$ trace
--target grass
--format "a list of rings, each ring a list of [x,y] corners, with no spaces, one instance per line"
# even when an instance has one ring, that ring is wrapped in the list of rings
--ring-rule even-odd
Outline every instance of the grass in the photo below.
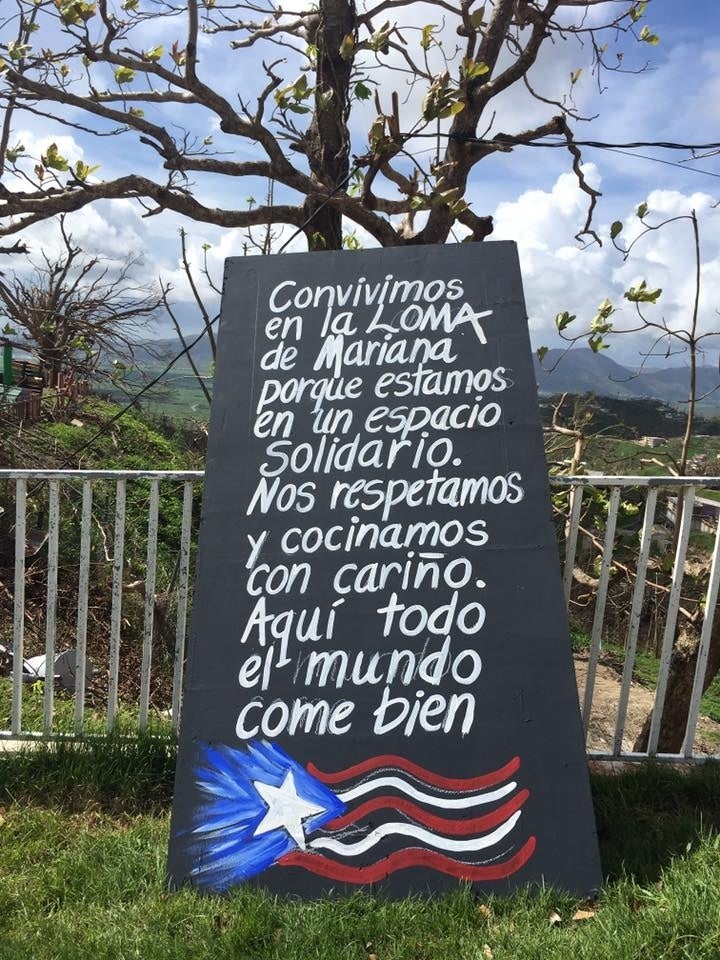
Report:
[[[149,812],[162,812],[169,806],[172,795],[176,746],[173,739],[147,736],[138,738],[113,737],[97,738],[78,742],[60,741],[56,744],[37,743],[34,748],[0,756],[0,805],[50,805],[57,811],[76,813],[90,809],[103,811],[109,815],[132,815]]]
[[[39,681],[22,686],[22,730],[35,732],[43,730],[44,704],[44,683]],[[60,734],[72,734],[75,728],[75,700],[61,690],[54,695],[53,712],[53,731]],[[139,727],[139,707],[120,704],[116,715],[115,732],[122,735],[135,735]],[[8,730],[11,724],[12,682],[10,677],[0,677],[0,729]],[[87,706],[84,715],[84,732],[89,735],[105,734],[107,721],[106,710]],[[168,737],[171,733],[171,720],[165,715],[150,710],[147,731],[150,735]]]
[[[73,960],[92,956],[93,960],[241,958],[248,960],[525,960],[717,958],[720,953],[720,836],[720,769],[710,764],[684,775],[665,767],[647,766],[617,777],[594,777],[593,789],[606,884],[600,900],[590,908],[549,890],[479,903],[467,888],[437,900],[415,898],[391,903],[367,894],[313,903],[284,901],[246,887],[225,898],[200,897],[190,891],[168,895],[163,881],[173,752],[161,741],[103,745],[0,757],[0,960]],[[587,920],[571,920],[578,906],[586,910]],[[554,911],[562,918],[558,924],[548,922]]]

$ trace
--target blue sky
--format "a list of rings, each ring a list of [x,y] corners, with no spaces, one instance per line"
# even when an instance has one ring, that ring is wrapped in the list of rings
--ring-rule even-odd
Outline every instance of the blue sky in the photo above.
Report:
[[[632,211],[645,200],[656,220],[697,209],[701,222],[703,273],[702,324],[713,330],[720,299],[720,212],[712,208],[720,193],[720,161],[717,155],[688,162],[688,154],[648,148],[631,156],[588,148],[583,150],[587,178],[602,191],[594,222],[605,243],[583,249],[574,238],[584,221],[586,198],[577,188],[566,150],[526,147],[482,161],[473,175],[467,197],[475,213],[495,216],[495,238],[518,241],[534,344],[556,345],[553,316],[566,308],[588,322],[605,295],[620,307],[624,288],[642,278],[664,290],[657,312],[673,325],[685,321],[692,292],[692,249],[686,222],[643,240],[626,264],[606,239],[610,223],[618,219],[627,224],[622,236],[631,238],[638,228]],[[573,123],[576,138],[622,142],[632,140],[674,140],[697,142],[720,140],[720,8],[711,0],[680,4],[673,0],[650,0],[644,21],[661,37],[659,46],[644,44],[628,49],[625,65],[633,69],[650,62],[641,74],[612,74],[603,79],[608,89],[600,96],[583,51],[568,43],[547,48],[530,75],[536,90],[552,99],[568,89],[569,74],[580,65],[586,68],[573,90],[580,111],[596,119]],[[143,256],[142,277],[149,282],[160,275],[174,284],[178,311],[189,330],[199,327],[180,268],[177,234],[182,219],[170,214],[144,219],[137,204],[121,200],[86,209],[70,219],[75,238],[85,246],[121,258],[130,250]],[[149,150],[138,145],[136,134],[96,139],[70,127],[53,127],[28,113],[16,119],[16,137],[38,153],[53,139],[70,159],[102,164],[97,176],[107,178],[134,170],[158,178],[161,169]],[[217,89],[252,94],[261,54],[228,51],[226,37],[205,38],[200,49],[201,69]],[[210,243],[209,263],[219,279],[224,256],[242,253],[243,233],[186,222],[193,262],[200,263],[202,243]],[[514,89],[499,103],[495,131],[516,132],[552,116],[553,109]],[[256,156],[255,146],[222,136],[201,111],[172,107],[167,122],[185,122],[199,138],[212,135],[218,149],[232,149],[236,159]],[[250,194],[262,201],[264,183],[226,182],[215,176],[197,184],[204,201],[222,206],[242,205]],[[177,23],[162,21],[144,26],[136,45],[170,44],[182,34]],[[434,13],[420,2],[397,11],[398,24],[407,26],[409,36]],[[632,362],[641,346],[635,338],[618,338],[611,348],[616,359]],[[27,231],[31,246],[50,248],[57,241],[49,224]],[[351,122],[357,150],[374,114],[371,103]],[[377,76],[384,101],[398,78]],[[408,92],[410,113],[426,90]],[[641,152],[677,165],[667,165],[641,158]],[[415,141],[417,151],[430,150],[431,141]],[[632,318],[627,310],[618,314],[619,324]],[[358,238],[368,246],[372,241],[359,230]],[[285,70],[290,81],[295,77],[292,63]],[[157,332],[164,335],[169,327],[161,322]],[[302,249],[300,239],[289,249]]]

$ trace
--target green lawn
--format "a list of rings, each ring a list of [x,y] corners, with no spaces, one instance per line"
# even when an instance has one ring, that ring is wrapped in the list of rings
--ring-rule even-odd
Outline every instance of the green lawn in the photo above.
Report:
[[[44,684],[40,681],[22,686],[22,730],[38,732],[43,730],[44,707]],[[73,697],[59,690],[54,697],[53,710],[53,731],[57,734],[73,734],[75,729],[75,703]],[[121,703],[116,714],[115,729],[117,733],[133,736],[139,731],[139,708]],[[107,732],[107,709],[87,706],[84,715],[84,732],[88,735],[101,735]],[[11,729],[12,680],[4,676],[0,681],[0,729]],[[148,717],[148,732],[156,735],[169,736],[171,731],[171,723],[168,714],[150,710]]]
[[[479,903],[466,888],[439,900],[412,899],[392,904],[368,895],[315,903],[285,902],[246,888],[224,898],[204,898],[191,893],[167,894],[163,879],[174,749],[169,742],[147,740],[136,744],[126,742],[0,758],[0,960],[33,960],[203,958],[245,960],[503,960],[710,958],[720,957],[720,768],[708,765],[685,776],[666,768],[649,766],[618,777],[596,777],[592,785],[606,882],[600,901],[589,907],[549,890]],[[572,920],[577,909],[585,910],[585,919]]]

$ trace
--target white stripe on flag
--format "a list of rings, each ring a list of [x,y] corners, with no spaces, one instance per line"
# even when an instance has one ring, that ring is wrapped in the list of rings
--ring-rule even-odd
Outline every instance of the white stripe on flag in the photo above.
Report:
[[[386,837],[397,834],[412,837],[440,850],[455,852],[464,852],[481,850],[493,845],[506,836],[514,827],[521,815],[521,811],[517,811],[503,824],[492,832],[481,837],[463,840],[454,839],[440,836],[424,828],[407,823],[401,822],[384,824],[375,829],[364,838],[354,843],[347,843],[329,838],[321,838],[311,841],[310,846],[314,849],[326,849],[344,856],[355,856],[365,852]]]
[[[429,805],[449,809],[461,809],[492,802],[506,796],[517,788],[516,782],[512,782],[494,791],[462,797],[457,797],[445,795],[435,796],[421,791],[397,777],[378,777],[337,794],[344,803],[348,803],[358,797],[383,787],[392,787],[415,799],[419,800]]]

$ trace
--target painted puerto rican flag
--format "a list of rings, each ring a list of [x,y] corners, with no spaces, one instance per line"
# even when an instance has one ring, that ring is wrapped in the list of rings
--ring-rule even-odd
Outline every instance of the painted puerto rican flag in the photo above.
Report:
[[[197,887],[222,892],[270,868],[300,867],[337,883],[364,884],[377,882],[396,871],[413,867],[429,868],[468,881],[493,881],[511,876],[529,860],[535,848],[534,836],[521,843],[514,835],[529,793],[515,782],[521,760],[514,758],[498,771],[468,778],[447,778],[396,755],[381,755],[336,772],[322,772],[311,763],[303,767],[276,744],[255,741],[238,750],[224,745],[203,745],[193,774],[199,798],[192,825],[179,837],[191,861],[190,879]]]

